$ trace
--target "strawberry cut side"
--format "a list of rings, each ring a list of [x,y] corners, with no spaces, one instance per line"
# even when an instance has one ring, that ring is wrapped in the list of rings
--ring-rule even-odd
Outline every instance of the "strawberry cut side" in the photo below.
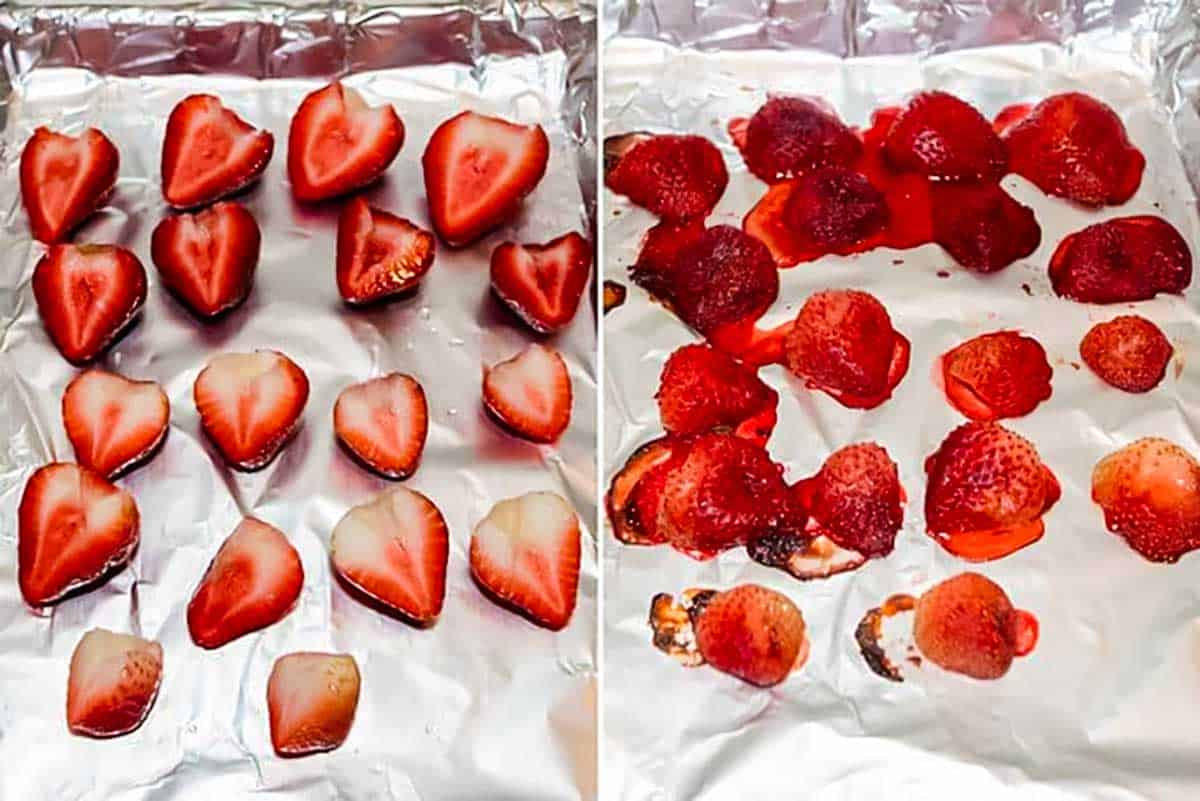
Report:
[[[270,131],[256,129],[224,106],[216,96],[195,93],[183,99],[174,108],[169,116],[163,143],[161,171],[164,197],[172,207],[191,208],[209,203],[237,192],[259,178],[273,155],[274,139]]]
[[[417,287],[434,262],[435,240],[432,234],[404,219],[372,207],[363,198],[354,198],[345,205],[339,217],[337,245],[337,280],[340,296],[349,304],[362,304],[380,301],[409,291]]]
[[[62,413],[65,428],[79,464],[109,479],[146,460],[159,448],[167,434],[169,419],[169,402],[161,387],[153,381],[136,381],[99,369],[91,369],[77,375],[68,385],[62,398]]]
[[[169,217],[159,223],[152,236],[151,253],[163,284],[195,314],[202,318],[213,318],[241,304],[250,292],[261,249],[261,232],[252,214],[241,205],[233,202],[221,202],[201,212]]]
[[[334,430],[339,440],[356,459],[373,471],[387,478],[398,479],[407,478],[417,469],[424,447],[428,431],[428,408],[424,390],[417,380],[407,374],[393,373],[348,387],[340,393],[334,407]]]
[[[87,632],[78,643],[71,657],[68,680],[66,712],[68,728],[73,734],[96,738],[109,738],[129,733],[141,726],[155,702],[161,682],[163,665],[163,649],[159,643],[131,635],[95,628]]]
[[[534,343],[512,358],[485,370],[483,384],[483,401],[487,410],[514,434],[532,442],[549,443],[556,441],[566,429],[570,421],[572,405],[572,390],[568,370],[560,354],[553,349]]]
[[[505,242],[493,251],[490,263],[491,285],[495,294],[535,332],[549,333],[562,329],[574,318],[586,287],[592,259],[587,240],[574,231],[542,245]]]
[[[344,743],[353,725],[360,693],[361,676],[356,662],[352,655],[308,652],[285,654],[276,660],[268,681],[267,694],[268,714],[272,744],[275,751],[280,757],[298,757],[336,749]]]
[[[20,174],[22,201],[29,217],[31,230],[35,239],[47,244],[60,243],[97,209],[103,205],[114,190],[119,168],[119,154],[112,142],[99,130],[90,128],[77,138],[39,127],[24,147],[21,157]]]

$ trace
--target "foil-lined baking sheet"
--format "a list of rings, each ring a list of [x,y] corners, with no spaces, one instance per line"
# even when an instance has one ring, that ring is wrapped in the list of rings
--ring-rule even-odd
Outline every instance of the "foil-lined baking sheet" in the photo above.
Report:
[[[1164,436],[1200,455],[1200,317],[1195,286],[1183,297],[1161,297],[1136,307],[1164,329],[1177,350],[1165,382],[1146,396],[1109,390],[1079,361],[1078,342],[1089,327],[1131,308],[1079,305],[1053,296],[1046,273],[1047,258],[1064,235],[1102,219],[1144,212],[1166,216],[1200,254],[1195,192],[1200,154],[1195,7],[1191,2],[913,3],[888,0],[764,3],[717,0],[697,5],[636,1],[608,7],[605,49],[604,135],[641,130],[699,133],[719,144],[732,179],[709,224],[737,224],[766,187],[748,172],[724,129],[731,117],[751,115],[770,93],[821,96],[852,125],[866,126],[871,110],[930,87],[955,92],[991,116],[1005,106],[1068,90],[1086,91],[1114,106],[1149,161],[1141,189],[1124,207],[1087,211],[1045,196],[1025,180],[1008,175],[1002,185],[1036,212],[1044,236],[1036,253],[991,277],[968,273],[936,246],[828,258],[781,272],[780,298],[760,323],[767,329],[791,319],[810,292],[833,287],[863,288],[880,298],[913,346],[911,367],[892,399],[873,411],[852,411],[792,380],[779,365],[759,373],[780,392],[779,422],[768,448],[792,481],[815,473],[831,451],[854,442],[878,440],[898,463],[909,501],[894,553],[848,574],[806,583],[752,562],[741,549],[701,563],[668,549],[621,546],[605,528],[605,796],[623,801],[804,799],[808,801],[1180,801],[1200,798],[1200,554],[1170,566],[1149,564],[1108,531],[1089,494],[1092,467],[1102,456],[1141,436]],[[1023,329],[1045,345],[1054,369],[1053,396],[1031,414],[1004,424],[1033,441],[1064,487],[1041,541],[1000,561],[973,566],[948,554],[923,532],[924,460],[962,420],[932,381],[934,358],[968,337],[1003,328]],[[990,576],[1042,622],[1039,646],[999,681],[981,682],[926,666],[904,666],[904,683],[886,682],[866,668],[852,634],[863,613],[896,592],[914,593],[970,568]],[[695,587],[727,588],[747,580],[767,585],[792,597],[805,614],[813,650],[807,665],[774,690],[759,690],[707,667],[686,669],[652,647],[646,619],[652,595]],[[665,357],[697,337],[626,278],[652,216],[606,191],[602,216],[606,278],[629,284],[628,301],[605,316],[605,478],[611,477],[637,445],[661,434],[653,396]]]
[[[378,7],[326,4],[293,11],[276,5],[220,11],[194,4],[159,8],[10,8],[0,12],[6,95],[0,157],[0,325],[0,799],[143,799],[579,799],[595,797],[595,635],[597,580],[595,537],[596,312],[590,297],[568,329],[549,340],[567,359],[575,395],[572,425],[556,447],[533,447],[502,433],[480,408],[481,369],[520,350],[531,336],[489,293],[487,263],[492,247],[506,239],[541,242],[575,229],[590,237],[594,194],[594,10],[572,4],[495,3]],[[77,242],[113,242],[132,249],[147,266],[151,288],[141,321],[102,362],[123,375],[158,380],[171,400],[171,429],[162,453],[120,483],[135,495],[141,514],[141,546],[131,566],[101,587],[38,616],[22,604],[15,578],[16,507],[27,476],[48,460],[73,458],[58,411],[63,387],[76,372],[56,353],[40,325],[28,280],[43,248],[30,240],[16,178],[21,147],[38,124],[75,133],[90,125],[103,129],[121,150],[121,171],[115,198],[74,237]],[[544,126],[553,146],[546,175],[516,220],[465,250],[439,246],[434,266],[415,297],[364,311],[343,307],[334,280],[337,202],[302,208],[291,199],[285,172],[287,125],[303,95],[340,76],[374,104],[392,102],[407,127],[406,145],[384,179],[363,192],[372,203],[429,228],[419,156],[435,125],[466,107]],[[418,631],[355,602],[331,578],[327,549],[331,530],[346,510],[390,486],[353,464],[334,442],[331,405],[343,386],[396,369],[422,381],[430,404],[430,432],[421,467],[405,484],[430,496],[445,515],[452,536],[445,610],[435,628]],[[148,254],[150,233],[164,213],[158,163],[166,116],[179,98],[198,91],[214,93],[249,122],[274,131],[277,151],[261,182],[241,197],[263,230],[262,258],[248,303],[215,324],[200,324],[160,287]],[[467,547],[472,526],[500,499],[543,488],[562,493],[580,514],[585,540],[579,603],[569,628],[557,634],[538,628],[484,599],[469,577]],[[267,469],[250,475],[227,470],[202,434],[191,398],[194,377],[213,354],[262,347],[282,350],[306,371],[312,386],[300,433]],[[306,578],[299,604],[282,622],[209,653],[190,642],[183,611],[213,553],[245,513],[283,529],[300,553]],[[162,690],[143,728],[126,737],[100,742],[68,735],[64,715],[68,659],[82,633],[96,625],[160,640],[166,652]],[[353,653],[364,677],[357,718],[346,744],[331,753],[293,761],[275,757],[268,736],[265,687],[274,658],[297,649]]]

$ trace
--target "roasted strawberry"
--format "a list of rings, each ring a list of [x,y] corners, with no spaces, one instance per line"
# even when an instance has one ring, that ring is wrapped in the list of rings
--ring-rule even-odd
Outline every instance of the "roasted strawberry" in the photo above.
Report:
[[[738,119],[730,123],[730,133],[751,172],[767,183],[774,183],[792,178],[821,167],[852,164],[861,156],[862,145],[856,134],[818,100],[797,97],[775,96],[770,98],[748,120]]]
[[[84,634],[72,654],[68,678],[66,711],[68,728],[73,734],[97,738],[115,737],[135,730],[143,723],[155,701],[161,681],[163,664],[163,650],[160,643],[95,627]]]
[[[544,244],[519,244],[506,241],[493,251],[490,262],[491,289],[511,310],[536,332],[549,333],[562,329],[574,318],[584,291],[587,287],[592,255],[587,240],[574,231]]]
[[[970,270],[986,273],[997,271],[1035,252],[1041,241],[1041,230],[1032,210],[1016,201],[996,183],[958,184],[939,182],[931,187],[933,239],[960,265]]]
[[[110,479],[145,460],[154,453],[166,436],[169,419],[169,402],[161,387],[153,381],[134,381],[100,369],[91,369],[77,375],[68,385],[62,399],[63,422],[78,463]]]
[[[30,220],[32,236],[45,244],[54,244],[65,240],[71,232],[107,201],[115,186],[119,167],[119,154],[112,142],[98,130],[90,127],[79,138],[53,132],[40,126],[23,148],[21,157],[20,178],[22,201]]]
[[[665,481],[665,472],[658,470],[667,466],[677,454],[686,451],[687,439],[667,436],[643,444],[630,456],[623,467],[613,475],[605,500],[605,508],[616,537],[625,544],[646,545],[663,543],[666,539],[657,534],[657,517],[661,487],[649,497],[645,487],[651,482],[659,483],[661,475]],[[644,503],[651,511],[647,511],[647,524],[643,525],[639,507]]]
[[[606,184],[609,189],[668,222],[676,222],[707,217],[722,196],[728,183],[728,174],[721,152],[706,138],[690,135],[638,136],[607,171]]]
[[[127,563],[139,543],[139,513],[133,497],[92,471],[71,463],[52,463],[34,471],[25,486],[18,510],[18,580],[23,597],[30,606],[47,606],[76,590],[101,582]]]
[[[629,272],[633,281],[663,302],[670,303],[674,287],[673,271],[680,254],[687,246],[701,238],[706,232],[702,219],[679,223],[660,223],[648,230],[642,241],[637,261]]]
[[[1061,491],[1056,477],[1042,462],[1035,448],[1029,441],[997,424],[972,421],[955,428],[924,464],[928,477],[925,499],[926,528],[930,535],[948,551],[964,559],[977,562],[998,559],[1036,542],[1044,533],[1043,515],[1058,501]]]
[[[534,190],[544,175],[549,157],[549,141],[541,125],[521,125],[467,110],[442,123],[432,135],[422,157],[425,186],[434,229],[447,244],[456,247],[470,244],[516,215],[524,198]]]
[[[144,268],[133,253],[117,246],[99,245],[53,245],[37,264],[32,279],[33,292],[46,332],[65,359],[78,366],[93,361],[111,345],[140,312],[147,295],[147,280]]]
[[[799,255],[799,260],[810,260],[829,253],[849,253],[880,234],[888,224],[889,211],[883,195],[862,174],[843,167],[827,167],[806,174],[792,183],[790,192],[782,213],[782,219],[794,241],[789,244],[789,250]]]
[[[1051,257],[1049,275],[1054,290],[1058,295],[1082,302],[1103,304],[1147,300],[1159,293],[1182,294],[1192,280],[1192,256],[1186,241],[1175,227],[1161,217],[1142,215],[1111,219],[1085,228],[1064,238]]]
[[[1200,547],[1200,462],[1178,445],[1161,438],[1144,438],[1119,449],[1098,462],[1092,474],[1092,498],[1102,509],[1108,529],[1126,540],[1130,547],[1150,561],[1173,563],[1185,554]]]
[[[252,214],[236,202],[221,202],[200,212],[164,218],[152,234],[151,253],[163,284],[194,313],[203,318],[212,318],[240,304],[249,295],[260,254],[261,232]]]
[[[235,193],[259,178],[270,160],[275,147],[272,132],[253,128],[230,109],[225,108],[216,96],[195,93],[183,99],[174,108],[169,116],[163,143],[161,172],[164,198],[175,208],[190,208],[206,204]]]
[[[212,359],[197,377],[193,390],[194,401],[204,430],[228,464],[239,470],[254,470],[266,466],[277,454],[296,428],[309,394],[309,382],[302,369],[281,353],[268,350],[258,350],[252,353],[221,354]]]
[[[755,372],[725,353],[705,344],[691,344],[676,350],[667,360],[662,372],[656,397],[663,426],[668,433],[681,435],[701,433],[715,429],[733,429],[735,433],[761,445],[769,438],[776,420],[777,393],[760,380]]]
[[[809,651],[805,622],[800,611],[790,599],[778,592],[756,584],[744,584],[726,591],[717,592],[700,608],[694,622],[696,646],[706,662],[716,669],[759,687],[771,687],[784,681],[791,672],[805,662]]]
[[[482,392],[485,408],[511,432],[532,442],[549,443],[556,441],[566,429],[570,421],[572,405],[572,391],[570,377],[561,355],[552,349],[533,342],[514,357],[485,369]]]
[[[1000,178],[1007,170],[1007,156],[1004,144],[996,134],[987,119],[968,103],[946,92],[929,91],[917,94],[895,119],[883,142],[883,155],[890,166],[897,171],[920,173],[936,180],[992,181]]]
[[[1130,393],[1145,393],[1156,387],[1164,377],[1167,366],[1174,353],[1173,347],[1161,329],[1148,319],[1137,315],[1123,315],[1106,322],[1098,323],[1089,330],[1080,343],[1080,357],[1103,381],[1114,387]]]
[[[369,502],[350,509],[334,528],[331,543],[331,560],[338,577],[368,598],[418,625],[427,626],[435,622],[443,607],[449,546],[448,530],[441,512],[425,495],[400,487],[378,495]]]
[[[941,372],[947,399],[959,411],[972,420],[989,421],[1026,415],[1051,396],[1052,370],[1043,347],[1037,340],[1013,331],[999,331],[978,336],[960,344],[941,356]]]
[[[406,374],[393,373],[347,387],[339,394],[334,407],[334,431],[340,442],[360,461],[372,470],[387,478],[403,479],[415,472],[423,452],[428,430],[428,409],[424,390],[417,380]]]
[[[280,757],[297,757],[336,749],[346,740],[353,724],[360,692],[361,677],[354,657],[348,654],[297,652],[279,657],[275,662],[268,681],[267,694],[268,713],[272,744],[275,751]]]
[[[391,104],[371,108],[358,92],[336,81],[305,96],[292,118],[288,146],[288,172],[294,198],[303,202],[314,202],[346,194],[378,179],[399,153],[405,138],[404,126]]]
[[[410,291],[419,284],[433,264],[435,253],[435,240],[432,234],[409,221],[368,205],[365,199],[356,197],[345,204],[339,217],[337,244],[337,282],[341,297],[349,304],[372,303]]]
[[[893,550],[895,539],[903,523],[904,490],[900,485],[897,466],[883,447],[873,442],[847,446],[832,453],[826,460],[817,474],[798,483],[793,489],[798,502],[810,520],[810,533],[826,536],[840,547],[855,551],[867,558],[887,556]]]
[[[578,588],[581,554],[579,521],[575,513],[564,499],[552,492],[534,492],[498,502],[473,530],[469,551],[471,573],[477,584],[489,598],[519,613],[537,625],[553,630],[560,630],[568,624],[575,608]]]
[[[777,299],[779,288],[778,272],[769,252],[762,243],[733,226],[721,225],[706,230],[679,251],[668,273],[670,283],[667,298],[681,319],[706,336],[719,335],[721,329],[757,320]]]
[[[813,294],[804,303],[784,344],[787,368],[804,381],[808,387],[826,392],[842,405],[851,408],[874,408],[888,399],[908,369],[910,346],[908,340],[894,329],[886,309],[874,296],[858,290],[825,290]]]

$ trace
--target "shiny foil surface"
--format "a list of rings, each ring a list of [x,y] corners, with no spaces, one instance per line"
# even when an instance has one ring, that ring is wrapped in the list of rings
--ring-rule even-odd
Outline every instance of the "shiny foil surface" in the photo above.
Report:
[[[25,801],[213,799],[589,799],[595,797],[596,441],[596,313],[589,295],[570,328],[548,340],[567,360],[575,394],[572,424],[557,446],[531,446],[504,433],[484,414],[479,397],[482,367],[515,354],[533,337],[489,292],[488,257],[501,241],[543,242],[574,229],[589,237],[594,206],[594,9],[567,3],[495,4],[248,6],[222,11],[200,4],[153,8],[8,8],[0,12],[6,98],[0,157],[0,322],[0,798]],[[64,387],[76,371],[49,344],[28,283],[44,247],[31,240],[18,191],[21,147],[39,124],[77,134],[89,125],[101,128],[120,149],[121,169],[115,197],[74,236],[76,242],[116,243],[131,249],[147,267],[151,291],[140,322],[100,363],[126,376],[159,381],[171,400],[171,427],[162,453],[118,483],[134,494],[141,512],[141,546],[129,567],[99,588],[37,615],[23,604],[16,582],[16,508],[27,476],[45,462],[73,458],[58,408]],[[337,202],[303,207],[292,201],[285,172],[289,119],[303,96],[339,76],[374,104],[393,103],[407,129],[405,146],[382,180],[362,192],[373,204],[429,228],[419,157],[434,126],[465,108],[544,125],[552,146],[547,174],[515,220],[471,247],[455,251],[439,242],[435,264],[415,296],[370,309],[348,309],[338,297],[334,274]],[[445,609],[434,628],[419,631],[357,603],[332,579],[328,551],[331,529],[346,511],[394,485],[361,469],[337,446],[332,429],[333,399],[347,385],[398,369],[419,378],[429,399],[430,431],[420,469],[404,485],[429,495],[447,519],[451,541]],[[167,115],[177,101],[193,92],[211,92],[250,123],[274,131],[276,152],[261,182],[237,198],[253,212],[263,232],[262,255],[250,298],[216,324],[200,323],[162,288],[150,258],[150,232],[165,214],[158,165]],[[537,489],[564,494],[579,513],[584,540],[579,602],[568,629],[552,634],[493,604],[472,584],[466,556],[471,530],[497,500]],[[276,348],[303,367],[312,385],[299,434],[267,468],[254,474],[228,470],[200,429],[191,389],[199,370],[214,354]],[[301,555],[306,580],[298,605],[282,622],[210,652],[192,644],[184,609],[207,564],[244,514],[281,528]],[[143,727],[128,736],[100,742],[69,735],[64,715],[68,661],[83,632],[97,626],[157,639],[165,650],[161,692]],[[345,744],[328,754],[285,760],[274,755],[267,730],[266,683],[275,658],[296,650],[349,652],[363,673],[356,721]]]
[[[1140,190],[1125,206],[1088,211],[1044,194],[1013,174],[1002,185],[1038,215],[1043,243],[1033,255],[990,277],[967,273],[936,246],[826,258],[782,271],[779,299],[759,323],[765,330],[792,319],[809,293],[824,288],[857,287],[877,295],[913,346],[911,367],[890,401],[868,412],[846,409],[771,365],[759,374],[780,393],[780,420],[768,447],[790,482],[814,474],[831,451],[853,442],[879,441],[898,464],[909,501],[894,553],[847,574],[806,583],[750,561],[743,548],[700,563],[668,548],[623,546],[605,528],[605,796],[616,801],[776,801],[783,798],[811,801],[1181,801],[1200,797],[1200,555],[1192,553],[1173,565],[1150,564],[1105,528],[1101,511],[1090,499],[1091,469],[1100,458],[1139,437],[1163,436],[1200,455],[1200,318],[1195,281],[1184,297],[1163,296],[1135,307],[1164,329],[1176,349],[1164,382],[1147,395],[1128,395],[1104,386],[1079,360],[1079,341],[1092,324],[1129,311],[1131,305],[1089,306],[1054,297],[1045,269],[1062,236],[1103,219],[1139,213],[1163,214],[1200,254],[1196,199],[1200,137],[1196,7],[1192,2],[908,2],[900,0],[675,3],[634,1],[609,5],[605,23],[605,136],[640,130],[701,133],[722,148],[731,182],[708,224],[738,224],[766,187],[749,173],[725,130],[730,118],[751,115],[771,93],[821,96],[851,125],[866,126],[872,110],[929,87],[955,92],[991,116],[1007,105],[1067,90],[1088,92],[1114,106],[1148,162]],[[1045,345],[1053,371],[1053,396],[1030,414],[1003,424],[1030,439],[1062,484],[1063,498],[1046,516],[1043,540],[1000,561],[973,565],[951,556],[925,534],[923,461],[962,419],[932,380],[935,358],[966,338],[1004,328],[1019,328]],[[862,614],[894,593],[916,593],[966,569],[984,572],[1041,621],[1040,644],[1001,680],[986,682],[903,663],[904,683],[887,682],[867,669],[853,635]],[[651,646],[647,615],[652,595],[695,587],[727,588],[751,580],[782,591],[800,606],[808,624],[812,653],[806,667],[772,690],[757,689],[707,667],[686,669]],[[662,433],[653,396],[663,362],[675,348],[699,338],[626,277],[653,216],[608,191],[604,194],[605,278],[628,284],[628,301],[605,316],[605,479],[641,444]]]

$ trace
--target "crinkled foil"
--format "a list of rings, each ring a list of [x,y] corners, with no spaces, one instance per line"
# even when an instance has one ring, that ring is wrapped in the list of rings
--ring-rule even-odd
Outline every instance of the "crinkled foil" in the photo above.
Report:
[[[161,8],[12,8],[0,12],[5,92],[0,191],[0,322],[0,797],[8,801],[136,799],[582,799],[595,797],[595,636],[597,573],[595,542],[596,312],[590,298],[569,329],[549,340],[568,361],[575,394],[572,425],[556,447],[533,447],[502,433],[480,408],[481,367],[517,352],[531,337],[489,293],[487,263],[491,248],[505,239],[542,242],[573,229],[590,235],[594,195],[594,10],[584,5],[496,3],[481,5],[246,7],[222,11],[198,3]],[[122,161],[116,197],[74,237],[78,242],[114,242],[132,249],[147,266],[151,288],[141,322],[102,362],[127,376],[158,380],[170,397],[172,420],[164,451],[120,483],[135,495],[141,512],[141,546],[131,566],[100,588],[37,616],[22,604],[15,577],[16,508],[25,480],[39,464],[73,457],[58,411],[63,387],[76,372],[53,350],[40,324],[28,281],[43,248],[30,240],[17,186],[20,148],[38,124],[75,132],[96,125],[117,143]],[[405,147],[382,181],[364,191],[370,202],[429,227],[419,156],[435,125],[466,107],[544,125],[553,145],[548,172],[515,221],[466,250],[439,246],[435,265],[415,297],[378,308],[354,311],[341,305],[334,278],[337,203],[301,208],[290,198],[285,169],[288,122],[303,95],[340,76],[372,103],[392,102],[408,128]],[[435,628],[418,631],[355,602],[332,580],[327,548],[332,527],[348,509],[392,485],[354,465],[334,442],[331,405],[342,387],[395,369],[413,374],[424,384],[430,407],[430,432],[421,467],[406,485],[429,495],[446,515],[451,537],[446,608]],[[196,91],[214,92],[246,119],[275,133],[276,153],[261,182],[242,197],[263,229],[262,258],[249,302],[216,324],[200,324],[160,287],[149,256],[149,235],[166,210],[160,194],[159,155],[167,114],[179,98]],[[543,630],[485,600],[469,577],[467,549],[472,526],[501,498],[541,489],[557,490],[575,504],[586,540],[579,603],[570,626],[558,634]],[[200,430],[190,393],[197,373],[213,354],[262,347],[280,349],[306,370],[312,386],[300,433],[265,471],[245,475],[226,469]],[[283,621],[209,653],[191,643],[184,618],[187,600],[217,548],[245,513],[282,528],[301,554],[306,580],[298,605]],[[64,712],[68,659],[80,636],[95,625],[156,638],[166,649],[162,690],[143,728],[126,737],[97,742],[67,734]],[[356,722],[344,746],[328,754],[286,761],[273,755],[268,733],[265,687],[274,658],[294,650],[341,650],[355,655],[364,678]]]
[[[709,223],[737,224],[765,187],[747,172],[724,129],[731,116],[749,116],[771,92],[824,96],[852,125],[866,125],[871,110],[928,87],[956,92],[992,116],[1006,105],[1072,89],[1093,93],[1116,108],[1149,161],[1140,191],[1126,206],[1089,212],[1047,197],[1015,175],[1002,183],[1037,213],[1044,235],[1038,252],[992,277],[959,269],[938,246],[828,258],[781,272],[780,298],[762,322],[765,328],[787,321],[812,291],[830,287],[859,287],[878,295],[913,346],[911,368],[892,399],[874,411],[851,411],[791,380],[777,365],[760,373],[780,392],[780,422],[768,447],[791,481],[813,474],[832,450],[852,442],[879,440],[898,463],[909,500],[894,554],[846,575],[804,583],[749,561],[741,549],[702,564],[668,549],[624,546],[605,533],[605,795],[623,801],[804,799],[808,801],[1182,801],[1200,798],[1200,582],[1200,554],[1170,566],[1149,564],[1108,531],[1089,496],[1091,467],[1105,454],[1143,435],[1165,436],[1200,455],[1200,326],[1196,282],[1187,294],[1136,305],[1172,339],[1177,353],[1162,386],[1143,396],[1107,389],[1080,363],[1077,344],[1090,325],[1128,310],[1057,300],[1045,275],[1049,254],[1065,234],[1102,219],[1137,213],[1160,213],[1176,224],[1200,256],[1196,198],[1200,136],[1196,5],[1192,2],[907,2],[903,0],[675,3],[634,1],[610,6],[605,47],[605,136],[638,130],[702,133],[722,147],[732,181]],[[974,566],[950,556],[923,532],[924,459],[961,420],[932,382],[933,359],[967,337],[999,328],[1022,328],[1046,346],[1054,371],[1052,398],[1028,416],[1005,423],[1032,440],[1063,485],[1063,498],[1047,516],[1045,539],[1000,561]],[[992,577],[1042,622],[1040,644],[1000,681],[980,682],[933,668],[905,669],[905,683],[886,682],[866,669],[852,634],[863,613],[896,592],[915,592],[970,568]],[[802,671],[772,691],[756,689],[706,667],[686,669],[652,648],[646,618],[651,596],[697,586],[726,588],[748,580],[785,592],[803,609],[813,654]],[[664,358],[695,335],[631,284],[628,302],[605,317],[605,475],[610,477],[637,445],[661,433],[653,397]],[[605,278],[623,281],[652,217],[607,192],[603,220]]]

